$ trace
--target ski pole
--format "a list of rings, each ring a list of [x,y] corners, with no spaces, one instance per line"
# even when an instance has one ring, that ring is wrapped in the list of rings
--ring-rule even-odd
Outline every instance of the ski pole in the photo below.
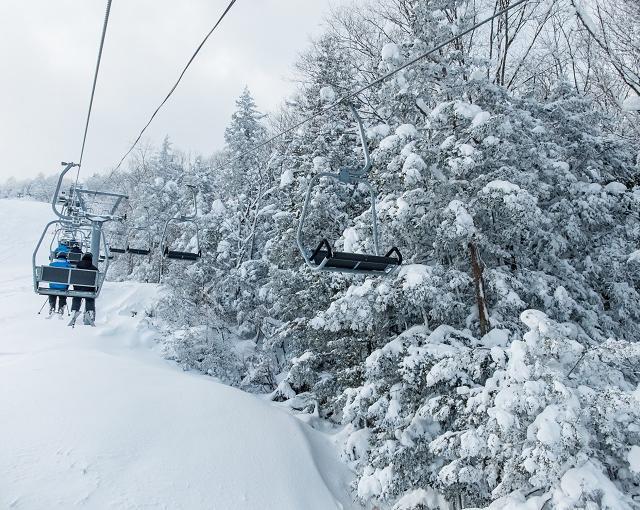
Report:
[[[40,315],[41,313],[48,301],[48,298],[47,298],[42,306],[39,311],[37,315]]]

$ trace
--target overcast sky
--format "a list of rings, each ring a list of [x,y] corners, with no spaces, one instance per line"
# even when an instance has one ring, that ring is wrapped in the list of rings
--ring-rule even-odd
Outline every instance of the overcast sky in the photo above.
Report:
[[[0,179],[57,173],[60,161],[78,160],[106,0],[0,0]],[[289,80],[291,66],[312,35],[319,33],[324,14],[341,0],[239,0],[194,62],[179,87],[147,132],[145,140],[158,144],[167,133],[178,148],[207,155],[222,146],[224,129],[233,110],[235,99],[247,84],[263,112],[275,108],[293,87]],[[83,167],[88,174],[111,168],[121,157],[178,76],[180,70],[227,4],[229,0],[113,0],[110,21]]]

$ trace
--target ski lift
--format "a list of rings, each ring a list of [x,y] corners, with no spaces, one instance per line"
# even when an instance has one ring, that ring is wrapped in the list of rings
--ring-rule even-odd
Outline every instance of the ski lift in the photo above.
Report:
[[[152,244],[151,226],[149,214],[149,208],[146,208],[147,221],[146,225],[130,228],[127,235],[127,242],[126,251],[132,255],[149,256],[151,253],[153,242]],[[147,242],[143,243],[140,242],[141,238],[145,238]],[[135,239],[133,247],[132,245],[132,239]],[[138,233],[138,235],[132,235],[132,233]]]
[[[190,215],[178,215],[168,219],[165,223],[160,244],[161,250],[160,269],[160,280],[163,273],[163,259],[169,259],[187,261],[197,261],[202,255],[200,244],[200,235],[199,228],[196,221],[197,215],[197,195],[194,186],[188,186],[191,190],[193,194],[193,213]],[[171,249],[167,240],[168,227],[172,224],[181,224],[185,225],[189,224],[193,226],[195,231],[196,246],[193,251],[187,251]]]
[[[120,231],[112,231],[113,235],[109,234],[111,238],[115,238],[114,243],[109,245],[110,251],[113,258],[113,254],[125,254],[127,251],[128,236],[125,234],[125,230],[121,227]]]
[[[86,209],[84,202],[80,201],[80,208],[73,211],[58,209],[60,190],[64,177],[70,170],[78,165],[71,163],[63,163],[65,167],[61,174],[51,203],[53,211],[58,218],[47,223],[32,254],[33,284],[35,292],[39,295],[90,298],[98,298],[109,266],[110,250],[103,232],[104,223],[118,218],[113,214],[121,200],[128,198],[121,194],[98,192],[91,192],[98,196],[107,196],[115,202],[111,209],[111,213],[97,215]],[[75,241],[81,243],[83,247],[89,247],[93,255],[93,262],[98,267],[98,271],[79,269],[75,267],[54,267],[47,265],[38,265],[37,260],[38,253],[45,237],[52,226],[56,226],[56,232],[53,239],[63,231],[65,236],[77,236],[81,239]],[[63,289],[50,288],[50,284],[65,285]],[[75,290],[76,286],[93,289],[90,291],[84,291]],[[107,264],[99,265],[101,257]]]
[[[132,227],[129,231],[126,252],[135,255],[147,256],[150,255],[152,246],[152,240],[151,233],[149,229],[145,227]],[[143,234],[146,239],[146,243],[142,247],[138,246],[131,246],[132,232],[138,232]]]
[[[366,178],[372,165],[366,140],[362,121],[357,111],[353,105],[349,104],[350,109],[357,123],[365,160],[363,168],[341,168],[338,174],[322,172],[313,177],[308,187],[297,231],[297,244],[306,264],[311,270],[374,275],[387,275],[396,270],[402,263],[402,256],[397,247],[392,247],[384,256],[380,256],[379,247],[376,208],[377,194],[374,188]],[[305,247],[302,238],[304,223],[308,213],[312,189],[324,177],[349,185],[355,185],[362,184],[370,190],[371,216],[373,235],[374,254],[363,254],[335,251],[327,239],[322,239],[314,251]]]
[[[46,225],[33,253],[32,258],[34,291],[39,295],[90,298],[98,298],[109,263],[107,258],[106,266],[97,271],[78,269],[74,267],[54,267],[47,265],[38,265],[36,260],[38,252],[47,233],[53,225],[59,225],[64,222],[60,220],[53,220]],[[93,288],[93,291],[82,291],[72,290],[70,286],[79,286]],[[55,289],[49,288],[49,284],[67,285],[67,289]],[[102,238],[104,252],[109,254],[109,248],[103,235]]]

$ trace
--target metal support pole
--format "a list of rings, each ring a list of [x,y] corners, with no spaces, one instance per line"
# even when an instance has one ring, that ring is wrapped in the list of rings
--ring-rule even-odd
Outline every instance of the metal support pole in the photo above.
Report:
[[[92,224],[91,245],[91,249],[93,265],[97,267],[99,263],[100,249],[102,230],[102,223],[98,221],[93,221]]]

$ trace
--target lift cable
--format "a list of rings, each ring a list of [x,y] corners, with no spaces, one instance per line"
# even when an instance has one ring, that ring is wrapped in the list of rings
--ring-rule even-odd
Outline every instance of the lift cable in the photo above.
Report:
[[[401,71],[415,64],[468,34],[530,0],[518,0],[476,24],[403,64],[373,81],[345,95],[333,103],[310,115],[272,136],[265,141],[255,145],[227,162],[232,163],[248,155],[269,144],[275,140],[295,130],[318,117],[324,113],[350,101],[365,91],[385,81]]]
[[[82,164],[88,131],[92,110],[101,61],[104,45],[111,8],[112,0],[107,0],[107,3],[102,32],[94,75],[88,111],[85,126],[81,150],[78,167],[78,176]],[[76,177],[76,185],[77,181],[78,177]]]
[[[169,99],[180,83],[186,72],[207,41],[218,27],[229,12],[237,0],[231,0],[226,8],[210,31],[208,32],[184,67],[177,80],[163,100],[153,113],[146,124],[140,132],[137,138],[112,171],[109,177],[111,177],[120,167],[125,160],[134,149],[142,137],[147,128],[148,128],[160,110]]]

